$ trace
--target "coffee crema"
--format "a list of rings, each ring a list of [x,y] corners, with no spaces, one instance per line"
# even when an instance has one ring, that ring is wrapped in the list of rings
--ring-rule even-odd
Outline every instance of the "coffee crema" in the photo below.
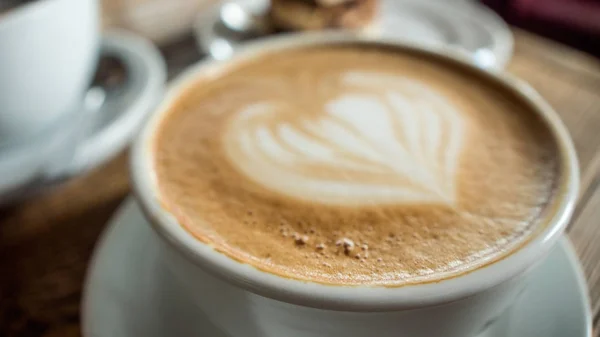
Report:
[[[546,123],[521,99],[465,68],[419,52],[372,45],[346,44],[331,46],[311,46],[276,52],[229,65],[222,72],[200,75],[171,106],[160,123],[153,144],[154,167],[162,203],[192,235],[230,257],[271,273],[299,280],[342,285],[377,285],[394,286],[439,280],[460,274],[497,260],[517,249],[544,226],[544,220],[553,209],[559,176],[558,146]]]

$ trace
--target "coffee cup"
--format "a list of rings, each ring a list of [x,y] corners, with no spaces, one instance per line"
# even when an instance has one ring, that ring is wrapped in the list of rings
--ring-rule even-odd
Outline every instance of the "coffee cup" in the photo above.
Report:
[[[7,195],[23,189],[25,185],[34,185],[35,189],[51,180],[60,180],[96,166],[122,149],[161,94],[166,75],[164,63],[159,53],[150,42],[120,30],[100,34],[98,0],[40,0],[15,5],[0,13],[0,110],[0,190],[1,200],[12,199]],[[89,89],[100,57],[110,57],[118,60],[124,68],[126,78],[116,94],[109,95],[98,88]]]
[[[561,236],[573,211],[578,189],[578,164],[571,138],[557,114],[533,89],[511,76],[478,68],[460,53],[402,42],[377,41],[336,33],[283,36],[253,43],[226,61],[205,60],[189,69],[173,83],[166,96],[135,141],[131,161],[132,187],[147,219],[161,239],[166,264],[187,293],[216,325],[232,336],[355,336],[465,337],[482,333],[515,301],[526,286],[531,269],[544,259]]]
[[[0,71],[2,75],[0,86],[2,90],[0,97],[0,143],[10,142],[41,132],[78,107],[91,80],[99,54],[100,36],[98,25],[98,6],[96,1],[43,0],[26,3],[6,11],[0,18]]]

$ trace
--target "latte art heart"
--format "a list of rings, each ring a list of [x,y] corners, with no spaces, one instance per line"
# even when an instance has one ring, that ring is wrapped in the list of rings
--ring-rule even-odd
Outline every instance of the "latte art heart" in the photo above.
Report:
[[[564,182],[558,143],[546,123],[522,97],[469,70],[442,59],[402,48],[349,43],[331,46],[305,46],[224,62],[200,72],[165,112],[152,140],[153,166],[162,204],[189,234],[232,259],[277,276],[332,285],[398,286],[435,282],[459,276],[495,262],[512,253],[544,228],[562,200]]]
[[[223,145],[228,158],[235,168],[264,189],[298,199],[327,204],[345,205],[434,203],[452,206],[457,202],[457,173],[465,130],[463,118],[448,100],[423,84],[411,79],[377,73],[361,72],[347,72],[330,79],[318,80],[328,85],[322,93],[318,84],[307,89],[315,92],[310,105],[300,100],[307,94],[298,93],[296,103],[260,97],[232,116],[224,133]],[[301,113],[290,110],[290,106],[315,110]],[[271,95],[289,99],[294,95]]]

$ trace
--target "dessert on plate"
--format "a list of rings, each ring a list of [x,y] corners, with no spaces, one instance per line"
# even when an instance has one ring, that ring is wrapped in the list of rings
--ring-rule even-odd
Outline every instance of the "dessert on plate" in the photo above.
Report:
[[[332,28],[342,28],[358,30],[363,30],[370,27],[375,17],[379,0],[271,0],[270,16],[272,23],[276,29],[284,31],[291,31],[316,30]]]

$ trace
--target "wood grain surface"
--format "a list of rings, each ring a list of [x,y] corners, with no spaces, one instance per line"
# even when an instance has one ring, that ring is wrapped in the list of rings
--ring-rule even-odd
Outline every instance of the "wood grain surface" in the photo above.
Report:
[[[0,336],[13,337],[46,336],[80,336],[79,309],[85,272],[96,240],[114,211],[130,191],[127,170],[127,154],[124,153],[106,165],[84,176],[75,179],[44,195],[0,210]],[[600,173],[600,61],[561,45],[515,30],[516,45],[514,58],[507,70],[528,82],[542,94],[561,115],[574,138],[581,163],[582,175],[582,190],[579,204],[569,230],[569,235],[575,246],[584,266],[590,288],[590,293],[596,324],[600,305]],[[172,76],[184,67],[199,59],[193,40],[189,38],[163,50]]]

